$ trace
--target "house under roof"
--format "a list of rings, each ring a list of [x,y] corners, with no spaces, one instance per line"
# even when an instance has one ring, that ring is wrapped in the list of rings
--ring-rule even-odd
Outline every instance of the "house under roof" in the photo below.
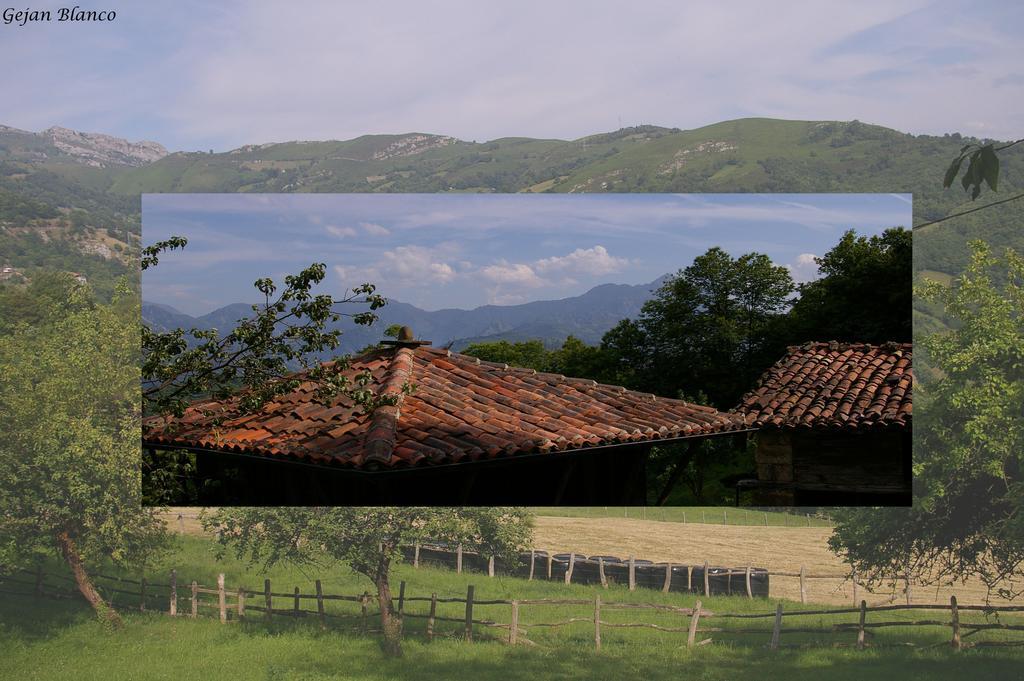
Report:
[[[912,407],[912,344],[902,343],[875,345],[859,343],[815,342],[788,348],[787,354],[763,375],[755,388],[744,397],[736,410],[750,425],[758,428],[756,456],[759,480],[768,494],[762,494],[762,502],[793,505],[910,504]]]
[[[237,399],[194,402],[180,418],[158,416],[144,421],[143,445],[150,449],[183,449],[198,453],[197,461],[207,477],[244,479],[229,498],[208,500],[212,503],[602,503],[645,503],[644,463],[652,443],[748,431],[742,417],[703,406],[595,382],[498,364],[432,347],[406,330],[399,340],[353,359],[343,373],[351,380],[366,370],[373,378],[369,386],[384,402],[369,413],[345,395],[323,405],[315,399],[317,384],[307,381],[253,413],[240,412]]]

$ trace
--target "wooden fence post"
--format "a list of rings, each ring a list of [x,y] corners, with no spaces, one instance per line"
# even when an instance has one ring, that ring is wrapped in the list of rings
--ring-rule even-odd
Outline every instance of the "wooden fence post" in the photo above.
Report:
[[[509,645],[517,645],[518,624],[519,614],[519,604],[518,600],[512,600],[511,605],[511,619],[509,635]]]
[[[419,565],[420,544],[416,543],[414,547],[414,556],[413,567],[418,569]]]
[[[534,577],[535,567],[536,549],[531,549],[529,573],[528,581],[532,581]]]
[[[227,621],[226,604],[225,581],[224,573],[219,573],[217,579],[218,597],[218,601],[220,620],[223,624]]]
[[[473,625],[472,616],[474,593],[474,586],[468,584],[466,600],[465,621],[465,637],[467,641],[472,641],[472,629]]]
[[[600,623],[601,625],[600,612],[601,602],[600,595],[596,595],[595,598],[594,615],[595,637],[595,647],[596,651],[600,651],[601,647],[601,640]]]
[[[574,552],[570,554],[569,564],[566,570],[565,575],[565,584],[570,584],[571,582],[573,572],[575,563],[575,554]]]
[[[264,582],[265,610],[265,617],[268,621],[271,620],[273,612],[272,607],[272,603],[271,582],[268,577]]]
[[[853,571],[851,576],[853,585],[853,597],[854,605],[856,605],[858,600],[858,587],[856,571]]]
[[[671,562],[666,564],[665,576],[662,591],[667,594],[670,590],[672,578],[672,566]]]
[[[427,620],[426,633],[428,641],[432,641],[434,636],[434,627],[436,611],[437,599],[436,593],[431,593],[431,601],[429,613]]]
[[[170,575],[170,583],[169,612],[170,616],[177,616],[177,585],[176,570],[172,568]]]
[[[704,594],[706,597],[710,596],[709,566],[708,560],[705,560],[704,565]]]
[[[317,579],[315,582],[315,586],[317,601],[317,608],[321,626],[321,629],[326,629],[326,618],[324,597],[321,580]]]
[[[399,618],[404,617],[404,609],[405,595],[406,583],[403,579],[400,583],[398,603],[398,612]]]
[[[687,568],[687,591],[692,593],[692,570],[693,570],[692,566],[688,565]]]
[[[43,591],[43,581],[44,575],[42,563],[37,563],[34,588],[34,597],[38,599],[42,597]]]
[[[857,648],[863,650],[865,646],[865,625],[867,606],[865,600],[862,600],[860,606],[858,633],[857,640]]]
[[[781,602],[777,604],[773,629],[770,641],[770,650],[777,650],[779,646],[781,634],[781,628],[783,612],[783,606]]]
[[[805,566],[801,565],[799,577],[800,581],[800,593],[801,603],[804,604],[807,602],[806,589],[806,577]]]
[[[552,576],[553,562],[553,555],[548,551],[547,558],[547,579],[551,580]]]
[[[368,627],[368,604],[369,596],[368,592],[364,591],[360,598],[361,610],[361,627],[362,633],[366,634]]]
[[[146,589],[147,583],[146,579],[143,575],[140,579],[140,605],[139,607],[141,612],[146,612]]]
[[[194,579],[191,584],[191,617],[196,619],[198,612],[198,584]]]
[[[952,632],[951,647],[955,650],[960,650],[961,648],[960,626],[957,601],[955,595],[951,595],[950,601],[951,613],[951,622]]]
[[[605,572],[604,567],[603,556],[598,561],[599,579],[602,587],[606,589],[608,588],[608,581]]]
[[[751,567],[748,565],[745,570],[745,581],[746,591],[748,598],[752,598],[751,573]]]
[[[692,611],[691,620],[689,625],[687,643],[687,648],[692,648],[695,642],[695,638],[697,630],[702,604],[700,600],[697,600],[695,605]]]
[[[301,607],[300,600],[300,590],[298,586],[294,587],[293,611],[296,618],[300,616],[300,611]]]
[[[495,576],[495,559],[493,555],[489,557],[488,566],[488,576],[492,578]]]
[[[241,621],[245,616],[245,603],[246,593],[244,587],[239,586],[237,591],[236,600],[236,612],[238,620]]]
[[[457,574],[461,574],[462,570],[463,558],[463,550],[461,542],[457,547],[456,558],[456,566]]]
[[[636,586],[635,577],[635,561],[634,556],[630,555],[628,563],[628,587],[630,591],[634,591]]]

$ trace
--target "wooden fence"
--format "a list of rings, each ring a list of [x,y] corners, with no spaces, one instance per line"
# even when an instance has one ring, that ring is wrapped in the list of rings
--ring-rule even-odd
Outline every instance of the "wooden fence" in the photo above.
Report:
[[[697,639],[700,633],[762,635],[769,649],[781,648],[783,634],[856,634],[856,640],[831,644],[862,649],[872,645],[873,630],[888,627],[942,627],[950,629],[949,645],[955,649],[986,646],[1024,646],[1024,641],[963,641],[979,632],[996,630],[1024,632],[1024,624],[1009,624],[1001,621],[961,622],[960,612],[979,611],[989,615],[1024,612],[1024,606],[961,605],[953,595],[948,606],[927,604],[868,606],[864,600],[855,608],[785,611],[780,602],[773,613],[716,613],[704,609],[700,599],[691,607],[649,603],[603,602],[600,592],[590,599],[480,599],[473,585],[468,585],[465,597],[409,596],[403,580],[392,602],[399,618],[426,619],[425,635],[428,640],[435,638],[437,622],[458,622],[462,638],[474,640],[476,626],[507,630],[499,639],[513,645],[521,643],[536,645],[526,637],[531,629],[589,624],[593,629],[595,651],[602,648],[602,630],[621,628],[643,628],[684,635],[687,648],[712,643],[712,638]],[[358,620],[361,632],[379,631],[369,623],[378,614],[369,611],[377,598],[366,591],[356,595],[325,594],[320,580],[314,580],[314,593],[303,593],[298,586],[288,592],[272,591],[271,579],[265,579],[262,591],[227,587],[224,574],[218,575],[216,587],[181,581],[173,569],[166,584],[100,574],[93,575],[98,588],[115,608],[160,611],[176,617],[198,618],[203,610],[214,610],[222,623],[250,620],[253,611],[269,623],[275,617],[318,617],[321,628],[327,628],[329,620]],[[45,585],[46,576],[73,583],[70,577],[45,573],[40,569],[15,571],[26,578],[0,575],[0,593],[53,598],[75,598],[78,591]],[[555,621],[521,624],[523,607],[586,606],[592,614]],[[614,610],[653,611],[679,616],[678,626],[641,622],[610,622],[601,613]],[[869,621],[867,614],[897,611],[949,611],[949,620],[929,619]],[[857,614],[857,621],[816,628],[799,623],[783,627],[784,619]],[[701,622],[727,620],[772,620],[772,629],[707,626]],[[506,623],[474,616],[474,609],[483,606],[508,606],[509,618]],[[327,613],[325,605],[328,601],[359,603],[359,614]],[[458,617],[438,615],[438,603],[463,603],[463,615]],[[426,612],[412,612],[406,609],[410,603],[427,603]],[[32,587],[22,592],[5,588],[8,584]],[[315,601],[315,610],[303,608],[303,601]],[[132,597],[132,604],[126,606],[124,596]],[[215,602],[201,598],[215,595]]]
[[[641,561],[631,555],[624,561],[614,563],[627,569],[626,584],[631,592],[638,588],[637,569],[663,574],[656,587],[662,591],[683,591],[707,596],[716,595],[738,595],[771,597],[770,587],[772,577],[799,579],[799,599],[802,604],[808,603],[809,584],[813,580],[831,580],[852,584],[852,604],[857,605],[865,594],[884,596],[884,600],[877,604],[892,604],[902,595],[909,606],[912,602],[914,589],[910,573],[881,578],[894,586],[888,594],[879,594],[859,580],[855,572],[827,574],[810,574],[802,564],[798,572],[766,569],[750,565],[738,567],[715,567],[705,560],[702,565],[687,565]],[[613,565],[602,557],[592,558],[573,552],[556,553],[544,550],[532,549],[528,555],[522,554],[523,570],[511,572],[531,580],[536,578],[550,580],[556,577],[554,567],[558,563],[565,584],[572,583],[578,565],[596,567],[597,582],[606,589],[610,582],[605,570]],[[459,546],[452,550],[426,545],[415,544],[407,553],[412,566],[417,569],[422,563],[421,553],[428,549],[435,553],[446,551],[452,559],[439,564],[446,565],[453,563],[456,573],[462,573],[470,556],[478,566],[483,564],[482,557]],[[496,575],[495,559],[491,555],[487,560],[487,575],[492,578]],[[759,591],[751,581],[763,580],[768,588]],[[742,582],[734,588],[733,577],[742,578]],[[898,592],[896,585],[903,583],[902,592]]]

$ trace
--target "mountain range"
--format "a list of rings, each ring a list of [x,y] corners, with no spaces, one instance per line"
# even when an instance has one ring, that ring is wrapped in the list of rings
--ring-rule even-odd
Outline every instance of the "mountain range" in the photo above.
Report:
[[[597,345],[605,333],[623,319],[637,317],[642,306],[665,281],[667,275],[646,285],[602,284],[581,295],[558,300],[538,301],[508,306],[486,305],[469,310],[453,309],[427,311],[399,301],[391,301],[377,312],[380,320],[371,327],[357,326],[345,318],[335,327],[342,330],[340,352],[351,353],[383,339],[382,331],[392,324],[409,325],[418,338],[429,340],[436,346],[450,346],[457,352],[473,342],[542,340],[547,348],[558,348],[570,334],[587,343]],[[175,328],[217,329],[224,333],[234,327],[237,321],[252,314],[251,305],[242,303],[228,305],[196,318],[164,304],[142,302],[143,321],[155,331],[165,331]]]
[[[917,136],[857,121],[794,121],[752,118],[722,122],[692,130],[645,125],[569,140],[510,137],[477,143],[428,133],[368,135],[345,141],[302,141],[251,144],[227,152],[166,150],[154,142],[129,142],[109,136],[51,128],[38,134],[0,126],[0,260],[17,268],[56,267],[83,273],[107,295],[118,272],[130,272],[141,242],[140,194],[148,192],[895,192],[913,194],[915,224],[931,220],[973,205],[959,188],[942,189],[942,175],[948,163],[970,139],[957,134]],[[968,240],[981,237],[996,247],[1010,246],[1024,251],[1024,202],[1013,202],[915,231],[915,276],[948,281],[966,265]],[[1003,150],[999,199],[1024,188],[1024,144]],[[925,332],[943,327],[935,311],[920,303],[915,308],[915,324]]]

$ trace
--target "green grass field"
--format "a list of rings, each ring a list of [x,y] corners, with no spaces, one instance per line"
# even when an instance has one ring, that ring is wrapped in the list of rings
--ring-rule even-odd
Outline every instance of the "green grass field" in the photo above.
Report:
[[[765,512],[739,508],[720,507],[538,507],[533,509],[537,515],[560,517],[605,518],[628,518],[659,521],[750,526],[831,527],[830,519],[782,512]]]
[[[151,598],[148,613],[127,612],[139,603],[136,595],[115,594],[115,602],[125,609],[125,629],[113,633],[102,628],[80,600],[55,601],[3,594],[0,598],[0,678],[35,679],[350,679],[549,678],[582,679],[662,678],[727,679],[926,679],[963,677],[1023,679],[1024,648],[988,648],[954,652],[948,649],[949,627],[889,627],[876,630],[873,647],[863,651],[831,646],[854,643],[855,632],[810,634],[786,633],[786,627],[830,628],[831,624],[856,622],[856,614],[784,618],[781,651],[766,650],[772,620],[702,619],[702,625],[727,631],[697,634],[713,643],[692,649],[685,648],[685,633],[602,627],[602,652],[594,653],[592,622],[584,621],[549,629],[537,624],[593,616],[590,605],[523,606],[520,612],[522,635],[537,645],[511,647],[503,642],[508,630],[476,626],[477,641],[461,641],[462,623],[437,622],[437,639],[427,643],[424,619],[405,618],[404,659],[391,661],[380,653],[375,633],[361,634],[358,604],[328,601],[327,613],[350,618],[330,618],[327,631],[321,631],[316,617],[294,618],[277,616],[269,623],[251,609],[246,620],[219,624],[214,608],[202,607],[199,619],[172,618],[152,610],[167,607],[158,583],[165,583],[171,566],[178,570],[180,610],[189,610],[187,582],[215,585],[217,572],[224,572],[229,592],[241,585],[261,591],[264,576],[271,578],[274,592],[313,593],[313,580],[320,577],[328,594],[359,594],[370,587],[366,580],[335,564],[308,571],[279,566],[265,575],[235,559],[214,560],[209,540],[185,536],[177,540],[177,548],[146,572]],[[477,599],[576,598],[591,600],[599,593],[604,602],[656,603],[689,607],[697,600],[694,595],[651,591],[551,583],[403,565],[396,569],[394,588],[405,579],[407,596],[464,597],[468,583],[475,585]],[[646,622],[668,627],[686,627],[689,618],[678,613],[603,609],[603,622]],[[705,608],[717,613],[774,611],[775,601],[730,596],[701,599]],[[948,613],[917,611],[913,613],[869,613],[869,620],[948,619]],[[476,605],[473,617],[508,623],[509,605]],[[438,616],[463,617],[463,603],[438,604]],[[984,632],[968,640],[1023,640],[1009,632]],[[426,613],[426,602],[407,602],[407,613]],[[962,613],[963,623],[985,620],[981,614]],[[274,608],[291,608],[291,598],[275,598]],[[763,628],[758,634],[729,633],[736,628]],[[813,608],[785,602],[786,611]],[[259,595],[246,601],[249,606],[263,604]],[[65,586],[63,581],[47,579],[48,586]],[[216,603],[216,596],[203,595],[203,603]],[[912,642],[916,647],[889,646]]]

